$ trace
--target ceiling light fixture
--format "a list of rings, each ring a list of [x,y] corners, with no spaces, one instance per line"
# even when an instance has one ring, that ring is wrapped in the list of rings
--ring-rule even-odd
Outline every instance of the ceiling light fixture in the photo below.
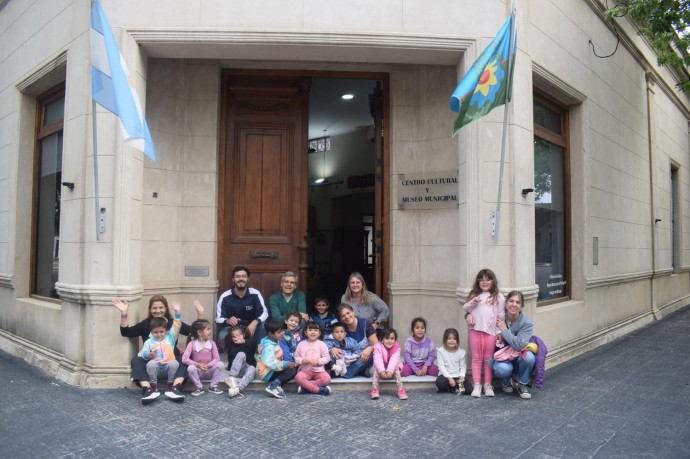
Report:
[[[344,94],[340,97],[344,100],[350,100],[354,98],[354,96],[355,95],[347,93],[349,94]]]
[[[325,139],[329,138],[326,136],[327,131],[328,130],[324,129],[324,137],[323,135],[324,143],[324,148],[321,150],[323,154],[322,159],[322,163],[323,173],[321,177],[315,180],[315,184],[321,184],[325,182],[326,182],[326,171],[325,154],[327,149],[325,144]],[[328,146],[330,150],[330,142],[328,142],[329,144]]]

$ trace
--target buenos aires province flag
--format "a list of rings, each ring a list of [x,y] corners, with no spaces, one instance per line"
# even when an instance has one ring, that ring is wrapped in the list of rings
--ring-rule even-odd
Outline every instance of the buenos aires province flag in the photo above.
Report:
[[[515,61],[510,56],[515,54],[516,44],[515,38],[511,39],[511,22],[515,19],[513,14],[506,21],[494,39],[482,53],[460,82],[450,98],[450,109],[459,113],[453,128],[454,137],[462,127],[487,114],[494,108],[503,104],[510,98],[509,89]]]
[[[124,139],[125,144],[137,148],[152,160],[156,161],[154,148],[148,126],[142,112],[139,99],[128,79],[129,74],[109,24],[98,0],[93,0],[91,12],[91,77],[92,99],[107,110],[118,116]]]

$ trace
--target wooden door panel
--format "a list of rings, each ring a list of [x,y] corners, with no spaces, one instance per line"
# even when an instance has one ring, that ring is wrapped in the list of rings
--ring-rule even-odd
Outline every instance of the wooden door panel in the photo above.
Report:
[[[223,175],[220,180],[222,201],[219,206],[219,228],[222,233],[219,237],[219,271],[222,290],[231,285],[231,270],[238,265],[246,266],[252,273],[250,285],[261,290],[265,297],[278,290],[280,277],[283,272],[290,270],[297,272],[306,268],[300,260],[305,252],[304,239],[307,229],[307,177],[308,78],[248,77],[227,72],[223,79],[223,106],[225,113],[221,165]]]
[[[290,224],[293,212],[289,202],[291,191],[288,186],[289,179],[292,175],[289,166],[297,160],[290,153],[286,139],[289,130],[267,130],[260,132],[253,129],[240,129],[239,135],[241,139],[238,153],[236,170],[237,174],[236,185],[232,191],[234,195],[245,199],[239,199],[231,237],[233,242],[282,243],[291,243],[294,238]]]

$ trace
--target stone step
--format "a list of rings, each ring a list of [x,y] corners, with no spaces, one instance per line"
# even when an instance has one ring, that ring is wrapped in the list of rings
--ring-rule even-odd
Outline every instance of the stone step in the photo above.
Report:
[[[334,377],[330,385],[334,391],[341,390],[367,390],[371,389],[372,379],[368,377],[358,376],[353,378],[347,379],[340,377]],[[403,384],[406,389],[424,389],[435,388],[436,377],[432,376],[408,376],[402,378]],[[268,383],[257,379],[248,386],[247,390],[264,390]],[[283,387],[288,392],[296,392],[297,386],[292,380]],[[386,387],[395,386],[395,380],[380,380],[380,386]],[[221,377],[221,389],[227,389],[227,387],[223,382],[229,375],[229,370],[224,370]],[[188,380],[183,389],[193,391],[194,387]],[[209,380],[202,380],[206,388]]]

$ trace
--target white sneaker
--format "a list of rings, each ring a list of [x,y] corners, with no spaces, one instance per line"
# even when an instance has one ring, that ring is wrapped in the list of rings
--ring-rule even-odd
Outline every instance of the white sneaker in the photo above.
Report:
[[[494,397],[495,395],[492,384],[488,383],[486,384],[484,384],[484,392],[487,397]]]
[[[338,364],[334,364],[332,368],[332,370],[335,376],[344,376],[345,372],[346,374],[346,369],[340,365]]]
[[[232,387],[228,389],[228,394],[229,398],[232,398],[236,396],[240,393],[239,388],[235,387]]]
[[[482,387],[481,384],[476,384],[475,386],[474,384],[473,390],[471,394],[471,396],[477,398],[481,397],[481,391]]]
[[[229,376],[225,381],[229,388],[238,388],[237,383],[235,377],[231,376]]]

